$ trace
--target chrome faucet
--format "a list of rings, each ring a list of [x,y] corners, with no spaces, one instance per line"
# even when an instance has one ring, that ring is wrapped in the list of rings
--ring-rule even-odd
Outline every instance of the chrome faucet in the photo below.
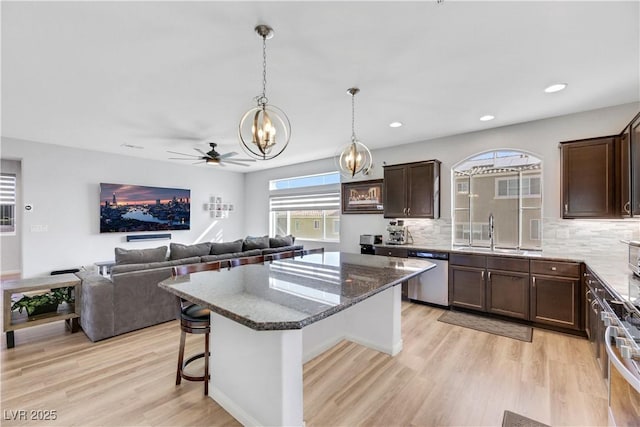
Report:
[[[490,250],[494,252],[494,218],[493,213],[490,213],[489,218],[489,230]]]

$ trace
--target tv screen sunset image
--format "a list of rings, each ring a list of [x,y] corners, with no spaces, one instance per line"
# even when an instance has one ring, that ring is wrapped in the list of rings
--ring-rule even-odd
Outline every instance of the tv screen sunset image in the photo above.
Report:
[[[188,230],[190,226],[190,190],[185,189],[166,188],[132,185],[100,183],[100,232],[127,232],[177,230]]]

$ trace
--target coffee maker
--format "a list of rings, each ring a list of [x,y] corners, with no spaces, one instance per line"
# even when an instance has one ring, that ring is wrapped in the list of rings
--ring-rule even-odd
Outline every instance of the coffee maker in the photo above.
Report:
[[[406,226],[404,226],[404,220],[399,220],[397,221],[390,221],[387,227],[387,232],[389,233],[387,241],[387,244],[400,245],[407,243],[408,231]]]

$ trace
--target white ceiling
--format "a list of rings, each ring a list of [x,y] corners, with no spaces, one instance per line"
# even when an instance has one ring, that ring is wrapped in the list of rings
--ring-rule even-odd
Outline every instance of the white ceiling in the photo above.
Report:
[[[640,3],[636,1],[540,2],[426,1],[415,2],[307,2],[2,2],[2,136],[163,160],[171,157],[166,150],[194,153],[193,148],[207,148],[206,141],[219,142],[219,152],[241,151],[237,138],[237,122],[261,91],[262,42],[252,28],[262,22],[275,28],[275,37],[267,41],[268,72],[267,95],[270,102],[286,111],[292,123],[292,138],[288,149],[277,159],[252,164],[250,168],[228,166],[228,170],[251,171],[332,156],[351,139],[351,99],[345,90],[355,85],[362,90],[356,97],[356,134],[372,149],[633,102],[640,101]],[[549,95],[542,90],[556,81],[570,84],[565,91]],[[387,125],[397,119],[405,125],[395,130]],[[486,113],[497,117],[491,122],[478,121]],[[183,141],[179,137],[195,137],[203,142]],[[125,148],[122,144],[138,145],[145,149]]]

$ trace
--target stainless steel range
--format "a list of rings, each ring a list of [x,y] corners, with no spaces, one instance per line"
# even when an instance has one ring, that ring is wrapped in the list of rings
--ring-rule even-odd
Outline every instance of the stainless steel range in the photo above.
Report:
[[[609,407],[608,422],[609,426],[621,426],[640,425],[640,363],[640,317],[637,312],[631,310],[621,301],[602,299],[603,309],[601,316],[606,326],[603,343],[608,357],[608,373]]]
[[[629,268],[633,271],[635,275],[640,276],[640,241],[621,241],[628,245],[628,264]]]

